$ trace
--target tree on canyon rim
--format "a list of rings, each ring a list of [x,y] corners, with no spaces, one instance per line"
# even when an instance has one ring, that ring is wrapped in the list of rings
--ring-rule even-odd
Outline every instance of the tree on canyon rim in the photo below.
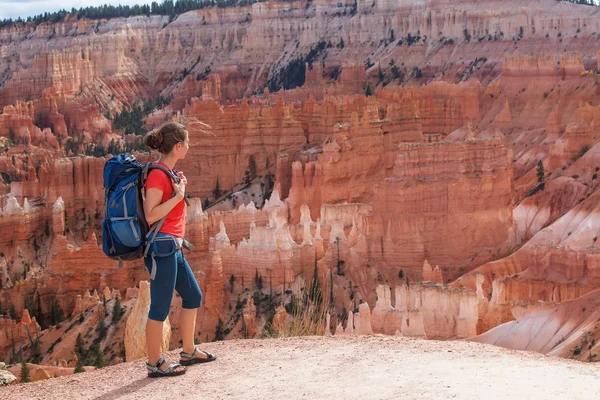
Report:
[[[27,382],[31,382],[30,375],[30,369],[27,362],[24,359],[21,363],[21,372],[20,377],[22,382],[27,383]]]
[[[80,359],[78,358],[76,366],[74,370],[74,373],[81,373],[85,372],[85,369],[84,369]]]

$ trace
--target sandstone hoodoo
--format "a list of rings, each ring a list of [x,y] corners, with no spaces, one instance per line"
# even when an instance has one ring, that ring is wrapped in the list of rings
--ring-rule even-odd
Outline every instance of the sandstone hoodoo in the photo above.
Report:
[[[599,217],[600,131],[600,25],[597,7],[556,0],[510,1],[333,2],[319,0],[184,6],[166,9],[163,4],[143,9],[121,8],[121,15],[93,7],[24,21],[0,20],[0,357],[18,381],[24,359],[32,379],[45,379],[145,357],[144,327],[149,303],[148,274],[142,260],[128,262],[121,268],[100,249],[104,209],[103,166],[109,156],[128,151],[143,163],[158,158],[142,142],[143,134],[167,121],[181,122],[188,129],[191,148],[178,167],[187,177],[186,237],[196,249],[185,253],[204,296],[195,333],[198,341],[302,335],[399,335],[429,339],[463,339],[588,361],[597,360],[600,271]],[[181,298],[175,295],[162,345],[171,350],[181,346]]]

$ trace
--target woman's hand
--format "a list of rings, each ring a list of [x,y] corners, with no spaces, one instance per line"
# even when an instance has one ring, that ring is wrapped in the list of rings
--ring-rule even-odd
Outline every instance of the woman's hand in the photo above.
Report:
[[[179,200],[183,200],[185,197],[185,192],[187,183],[187,179],[183,173],[183,172],[179,171],[178,173],[180,180],[178,184],[173,181],[172,180],[173,189],[175,194],[176,195],[174,196],[179,198]]]

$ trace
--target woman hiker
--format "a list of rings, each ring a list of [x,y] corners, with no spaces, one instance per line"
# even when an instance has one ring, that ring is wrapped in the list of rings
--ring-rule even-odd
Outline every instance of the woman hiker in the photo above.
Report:
[[[146,328],[146,337],[148,361],[146,365],[149,378],[180,375],[186,372],[186,366],[198,363],[213,361],[217,358],[205,351],[200,350],[195,346],[194,339],[197,311],[202,301],[202,294],[195,277],[181,250],[185,229],[185,204],[184,199],[187,180],[182,172],[174,170],[177,161],[184,159],[189,148],[189,140],[188,133],[184,126],[178,123],[168,122],[144,136],[144,142],[147,146],[160,152],[158,163],[171,170],[180,177],[180,183],[176,183],[162,170],[152,169],[148,175],[145,186],[144,211],[147,222],[151,226],[166,216],[165,220],[144,259],[145,264],[150,273],[150,291],[151,301]],[[182,308],[180,318],[180,328],[183,344],[183,350],[180,354],[180,364],[168,365],[159,352],[163,336],[163,324],[169,313],[174,288],[182,298]]]

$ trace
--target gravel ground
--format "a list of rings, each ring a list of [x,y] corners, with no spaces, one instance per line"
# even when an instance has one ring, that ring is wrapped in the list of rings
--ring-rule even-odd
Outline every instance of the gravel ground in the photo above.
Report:
[[[513,351],[489,345],[463,341],[430,341],[391,336],[368,336],[312,337],[260,340],[238,340],[203,344],[202,348],[211,352],[219,358],[214,362],[192,366],[182,377],[147,379],[142,359],[82,374],[0,388],[0,399],[155,399],[375,399],[562,399],[598,399],[600,395],[600,363],[585,363],[546,356],[541,354]],[[170,361],[177,361],[177,351],[167,354]]]

